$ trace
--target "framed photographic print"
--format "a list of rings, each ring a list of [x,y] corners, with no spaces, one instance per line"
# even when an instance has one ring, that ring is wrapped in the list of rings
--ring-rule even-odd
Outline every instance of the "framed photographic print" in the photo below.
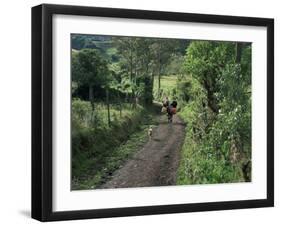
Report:
[[[274,206],[274,19],[152,11],[43,4],[32,8],[32,217],[41,221],[48,221],[170,213],[264,207]]]

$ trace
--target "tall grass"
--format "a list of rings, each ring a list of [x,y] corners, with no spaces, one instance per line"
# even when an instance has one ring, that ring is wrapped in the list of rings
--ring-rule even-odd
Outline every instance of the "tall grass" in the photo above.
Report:
[[[95,109],[93,113],[90,103],[86,101],[74,100],[72,104],[72,188],[73,190],[80,189],[87,189],[96,188],[106,180],[122,163],[127,158],[138,149],[139,145],[143,144],[147,138],[145,130],[147,129],[151,120],[149,116],[141,106],[134,107],[129,104],[122,104],[122,113],[120,114],[119,106],[110,106],[111,121],[110,127],[107,122],[107,107],[103,104],[95,104]]]

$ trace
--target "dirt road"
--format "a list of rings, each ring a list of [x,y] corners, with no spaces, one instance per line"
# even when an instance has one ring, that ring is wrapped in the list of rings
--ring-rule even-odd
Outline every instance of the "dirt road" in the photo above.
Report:
[[[184,141],[185,129],[185,125],[181,119],[176,115],[174,116],[173,123],[167,123],[167,118],[164,114],[159,117],[159,125],[153,129],[152,138],[137,152],[118,170],[113,175],[111,179],[99,188],[116,188],[139,187],[157,186],[174,185],[176,182],[176,172],[179,164],[180,156],[180,149]]]

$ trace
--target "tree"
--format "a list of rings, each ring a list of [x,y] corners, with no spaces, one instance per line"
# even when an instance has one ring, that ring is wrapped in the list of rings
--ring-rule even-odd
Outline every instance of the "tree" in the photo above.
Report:
[[[220,78],[221,73],[225,67],[229,63],[234,63],[234,57],[235,47],[234,43],[229,42],[199,41],[192,41],[187,50],[187,52],[185,64],[185,68],[188,74],[189,74],[198,80],[206,90],[208,99],[208,106],[213,112],[217,114],[219,110],[218,101],[216,97],[216,93],[220,90],[217,83]]]
[[[109,95],[109,87],[106,87],[106,97],[107,111],[108,122],[108,126],[110,126],[111,125],[110,112]]]
[[[116,37],[112,39],[113,41],[113,45],[116,46],[118,54],[120,55],[119,67],[120,67],[122,75],[122,80],[129,80],[132,90],[132,99],[138,99],[136,94],[137,90],[143,90],[143,95],[138,97],[142,99],[147,103],[152,103],[153,95],[152,95],[154,79],[155,76],[158,76],[158,95],[159,97],[161,86],[161,75],[163,75],[168,64],[171,58],[177,54],[182,56],[182,51],[187,45],[188,41],[184,40],[165,39],[155,38],[124,37]],[[139,89],[140,84],[144,84],[145,89]],[[138,95],[141,93],[138,91]]]
[[[242,43],[238,42],[236,44],[236,57],[235,62],[238,64],[242,63],[241,62],[242,48],[242,46],[243,48]]]
[[[131,92],[131,100],[134,100],[134,102],[138,99],[140,92],[139,86],[143,83],[145,84],[145,87],[142,98],[147,103],[152,103],[152,94],[154,73],[154,69],[152,61],[153,57],[151,46],[154,41],[150,38],[146,38],[124,37],[119,37],[113,39],[121,59],[119,63],[123,73],[122,83],[128,85]],[[136,95],[138,91],[138,96]]]
[[[85,49],[76,52],[72,51],[72,81],[73,81],[80,85],[88,86],[89,90],[89,100],[94,108],[94,87],[100,87],[106,85],[109,81],[109,76],[110,74],[107,66],[107,62],[100,56],[98,51],[93,49]]]
[[[143,83],[144,84],[144,88],[143,99],[145,104],[151,104],[153,99],[153,87],[154,77],[155,71],[153,65],[153,55],[151,50],[151,46],[153,42],[154,41],[150,38],[136,38],[136,46],[137,58],[138,74],[138,78],[139,84]]]
[[[187,106],[190,126],[190,138],[194,140],[195,146],[188,147],[190,172],[188,176],[192,175],[193,183],[212,183],[242,181],[251,181],[251,75],[251,46],[246,43],[200,41],[192,41],[187,50],[185,62],[185,69],[188,74],[184,81],[190,81],[190,85],[184,88],[191,97]],[[206,169],[200,173],[197,169]]]
[[[176,41],[178,40],[164,39],[156,39],[151,46],[152,51],[154,55],[154,61],[156,65],[157,70],[158,82],[158,96],[160,95],[161,83],[161,75],[163,74],[164,68],[168,63],[176,49],[177,44]]]
[[[134,69],[136,61],[136,50],[135,46],[136,42],[136,38],[132,37],[119,37],[113,39],[114,44],[116,47],[118,51],[118,52],[121,56],[121,62],[127,70],[131,82],[133,81],[134,77]]]

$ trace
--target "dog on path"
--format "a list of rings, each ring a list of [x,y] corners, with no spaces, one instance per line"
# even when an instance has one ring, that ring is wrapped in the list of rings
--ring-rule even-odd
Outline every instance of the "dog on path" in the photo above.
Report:
[[[151,126],[150,126],[148,130],[149,141],[150,139],[151,141],[152,135],[153,130]]]

